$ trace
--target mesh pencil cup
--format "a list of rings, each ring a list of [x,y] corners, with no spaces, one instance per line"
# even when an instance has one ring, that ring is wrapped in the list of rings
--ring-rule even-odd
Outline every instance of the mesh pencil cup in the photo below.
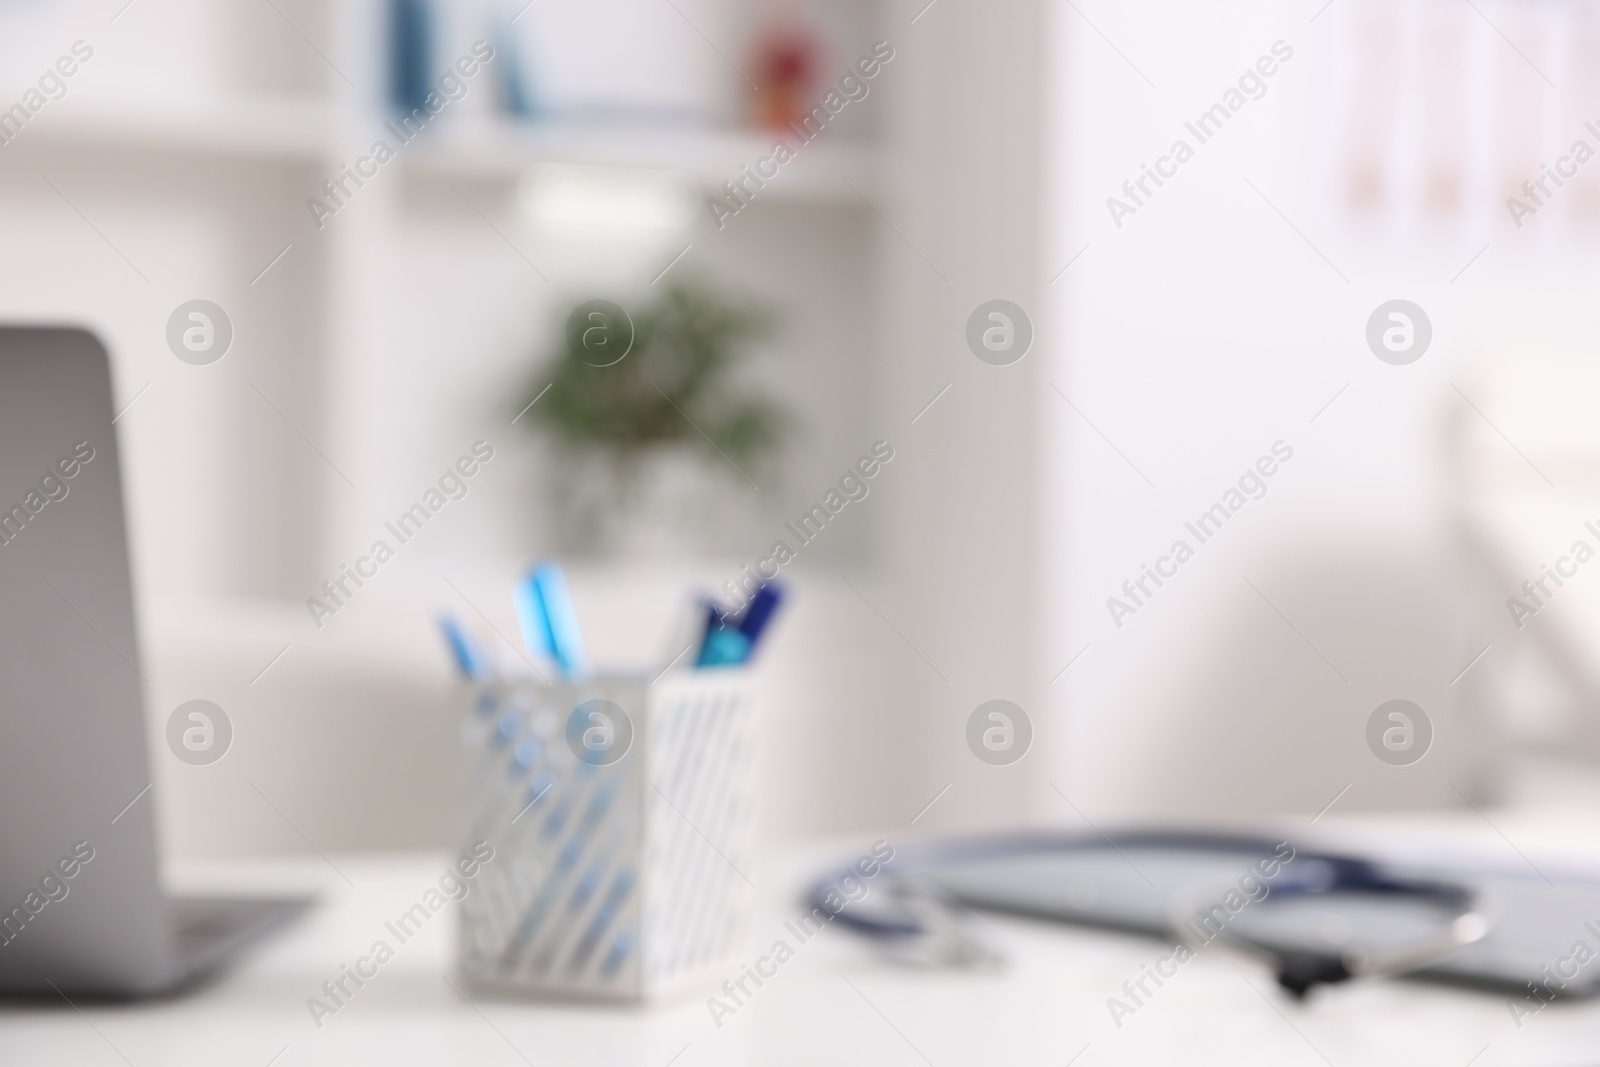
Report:
[[[701,670],[667,674],[652,686],[645,676],[603,676],[581,683],[520,682],[483,687],[477,694],[464,733],[463,830],[467,844],[486,839],[496,852],[461,905],[458,968],[462,979],[476,989],[633,1002],[665,998],[720,982],[742,944],[752,913],[758,725],[753,686],[743,670]]]

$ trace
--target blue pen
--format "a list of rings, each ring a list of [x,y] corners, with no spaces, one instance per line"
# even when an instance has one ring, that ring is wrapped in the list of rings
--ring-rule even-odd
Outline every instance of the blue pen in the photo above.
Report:
[[[603,902],[593,915],[588,928],[574,948],[568,964],[568,969],[573,972],[581,970],[633,887],[634,881],[633,871],[623,870],[616,877]]]
[[[723,626],[723,613],[719,605],[711,598],[703,598],[700,605],[702,618],[699,640],[699,646],[694,659],[694,666],[699,667],[704,665],[707,656],[711,635]]]
[[[441,613],[438,622],[461,675],[471,681],[486,681],[494,674],[493,667],[487,654],[465,630],[455,616],[449,613]]]
[[[532,775],[534,768],[540,764],[545,747],[539,738],[529,735],[522,737],[512,750],[510,760],[501,773],[504,781],[487,802],[480,805],[480,812],[469,840],[493,839],[501,833],[499,824],[503,818],[508,819],[515,816],[514,808],[508,815],[507,806],[517,803],[521,783]]]
[[[632,934],[631,930],[623,929],[616,934],[601,966],[601,974],[608,979],[613,976],[627,958],[632,946]]]
[[[781,588],[775,584],[765,584],[757,591],[741,617],[738,626],[738,631],[748,639],[750,653],[755,648],[772,617],[781,603],[783,594]]]
[[[594,841],[597,829],[611,808],[616,794],[615,786],[606,782],[610,775],[580,762],[583,773],[595,775],[599,782],[579,825],[566,840],[555,860],[554,869],[545,875],[542,885],[524,913],[502,955],[501,968],[505,973],[517,969],[542,933],[545,920],[558,903],[558,896],[568,875],[572,874]],[[550,814],[542,834],[547,838],[559,838],[572,808],[567,805]],[[545,945],[532,962],[535,970],[544,970],[557,946],[547,938]],[[612,852],[623,833],[623,826],[612,828],[609,844],[600,847],[602,852]]]
[[[514,604],[525,643],[531,652],[547,654],[554,661],[567,679],[576,679],[588,674],[581,633],[562,571],[555,563],[542,563],[535,567],[514,589]]]

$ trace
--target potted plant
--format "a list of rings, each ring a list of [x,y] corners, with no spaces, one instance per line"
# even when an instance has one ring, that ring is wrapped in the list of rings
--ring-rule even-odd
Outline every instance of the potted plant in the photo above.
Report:
[[[649,302],[626,309],[599,301],[584,303],[569,314],[561,340],[530,378],[518,406],[527,410],[526,423],[552,446],[551,497],[555,532],[561,552],[610,555],[646,542],[703,541],[708,524],[716,519],[718,493],[753,493],[785,438],[791,419],[783,408],[742,384],[739,373],[749,361],[755,343],[773,334],[774,316],[755,303],[723,293],[702,280],[688,279],[667,286]]]

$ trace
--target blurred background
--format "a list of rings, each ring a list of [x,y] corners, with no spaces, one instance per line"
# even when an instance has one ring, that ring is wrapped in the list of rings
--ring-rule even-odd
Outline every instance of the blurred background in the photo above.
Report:
[[[486,634],[516,634],[508,587],[534,557],[562,558],[597,661],[663,666],[691,589],[719,592],[881,440],[895,457],[785,571],[794,602],[766,651],[768,824],[779,841],[858,831],[1202,819],[1600,796],[1593,640],[1600,635],[1600,568],[1579,568],[1527,619],[1507,605],[1600,521],[1600,379],[1593,356],[1600,236],[1600,150],[1600,3],[1336,0],[1295,5],[925,0],[86,1],[1,1],[0,116],[0,311],[9,321],[85,323],[113,353],[153,740],[178,703],[208,698],[232,716],[236,739],[226,764],[190,768],[153,746],[165,847],[175,857],[444,845],[450,834],[447,774],[457,692],[432,619],[448,608]],[[680,426],[646,394],[635,418],[608,421],[558,381],[568,315],[589,299],[613,300],[643,325],[698,307],[722,328],[650,335],[707,375]],[[495,458],[321,627],[306,606],[479,440]],[[1293,457],[1132,615],[1111,611],[1113,599],[1280,442]],[[1367,716],[1390,698],[1423,706],[1436,732],[1427,760],[1393,768],[1366,752]],[[964,735],[973,708],[997,697],[1019,703],[1033,723],[1032,751],[1009,767],[974,760]],[[167,320],[196,298],[222,308],[234,334],[224,358],[200,367],[173,358]],[[1034,336],[1023,359],[996,367],[968,348],[968,319],[994,298],[1022,307]],[[1424,309],[1432,339],[1416,362],[1395,366],[1368,348],[1368,318],[1396,298]],[[433,88],[439,108],[416,137],[392,127]],[[827,128],[798,132],[817,106]],[[1204,138],[1190,128],[1221,102]]]

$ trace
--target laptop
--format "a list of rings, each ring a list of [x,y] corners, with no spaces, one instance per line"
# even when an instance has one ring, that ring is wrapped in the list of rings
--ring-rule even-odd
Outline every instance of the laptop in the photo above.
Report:
[[[65,328],[0,328],[0,994],[139,996],[170,992],[213,972],[247,943],[289,919],[310,902],[304,899],[195,899],[168,897],[161,888],[144,705],[149,693],[137,644],[109,362],[104,346],[88,331]]]

